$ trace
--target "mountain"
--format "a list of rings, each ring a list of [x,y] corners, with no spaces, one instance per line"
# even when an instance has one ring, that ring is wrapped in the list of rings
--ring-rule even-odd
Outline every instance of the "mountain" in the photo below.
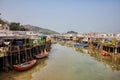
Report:
[[[69,31],[66,33],[69,33],[72,34],[70,33],[74,34],[78,34],[78,32],[73,31]]]
[[[3,24],[8,24],[10,28],[10,30],[15,31],[38,31],[44,34],[60,34],[57,32],[49,29],[45,29],[40,27],[29,25],[21,25],[20,23],[16,22],[9,22],[5,20],[1,19],[0,20],[0,24],[5,25]]]
[[[45,34],[60,34],[58,32],[47,29],[42,28],[37,26],[27,25],[23,25],[24,27],[25,28],[29,30],[30,31],[39,31]]]

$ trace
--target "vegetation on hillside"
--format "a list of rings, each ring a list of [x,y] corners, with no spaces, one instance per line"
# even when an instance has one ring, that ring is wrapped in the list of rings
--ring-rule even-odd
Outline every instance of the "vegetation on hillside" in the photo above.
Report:
[[[44,34],[60,34],[58,32],[48,29],[43,28],[36,26],[31,25],[27,24],[29,25],[23,25],[23,26],[31,31],[38,31]]]
[[[21,23],[17,23],[15,22],[9,23],[1,19],[0,20],[0,24],[5,25],[3,24],[8,24],[10,28],[10,30],[15,31],[25,31],[29,29],[23,28],[25,27],[19,24]]]
[[[20,23],[19,23],[14,22],[10,23],[9,27],[10,25],[10,30],[17,31],[25,31],[29,30],[23,27],[25,26],[20,25]]]

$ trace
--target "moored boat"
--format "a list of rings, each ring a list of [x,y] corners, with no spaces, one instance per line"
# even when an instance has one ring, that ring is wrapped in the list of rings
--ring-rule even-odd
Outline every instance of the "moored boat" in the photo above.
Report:
[[[56,44],[57,42],[58,41],[54,41],[53,43],[52,41],[52,44]]]
[[[15,69],[20,71],[27,70],[33,67],[36,63],[36,59],[32,60],[21,64],[13,65],[13,66]]]
[[[45,49],[43,53],[42,51],[40,54],[35,55],[36,58],[39,59],[43,58],[48,56],[48,53]]]
[[[58,42],[54,40],[51,41],[52,44],[56,44]]]
[[[101,51],[101,55],[106,56],[108,56],[109,55],[107,51],[103,50]]]
[[[78,48],[84,48],[88,47],[88,44],[82,44],[78,43],[75,43],[71,44],[71,45]]]

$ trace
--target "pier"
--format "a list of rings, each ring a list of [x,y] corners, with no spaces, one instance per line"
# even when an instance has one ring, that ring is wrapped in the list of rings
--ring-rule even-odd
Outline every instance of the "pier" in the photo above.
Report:
[[[1,63],[0,67],[0,71],[4,71],[7,72],[14,69],[13,65],[15,65],[27,62],[31,60],[35,59],[35,55],[40,54],[40,53],[45,51],[45,49],[48,53],[51,49],[51,40],[47,38],[49,37],[43,35],[39,36],[37,35],[31,36],[33,35],[29,36],[31,35],[28,36],[24,35],[20,36],[18,35],[16,36],[1,36],[0,39],[0,63]]]

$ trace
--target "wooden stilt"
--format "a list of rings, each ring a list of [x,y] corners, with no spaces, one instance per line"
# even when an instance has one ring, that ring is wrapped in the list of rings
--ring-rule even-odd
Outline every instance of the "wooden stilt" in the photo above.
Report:
[[[18,50],[18,63],[20,64],[21,63],[20,54],[20,50],[19,46],[17,46]]]

